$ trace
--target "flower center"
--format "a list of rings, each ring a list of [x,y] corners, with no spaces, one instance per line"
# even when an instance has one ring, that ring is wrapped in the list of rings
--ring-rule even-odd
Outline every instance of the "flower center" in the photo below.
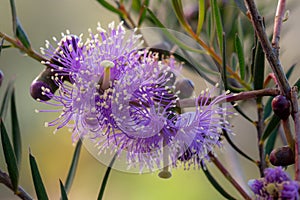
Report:
[[[109,88],[110,86],[110,68],[112,68],[116,65],[111,61],[107,60],[103,60],[100,64],[100,66],[105,68],[104,70],[103,81],[101,85],[101,89],[105,90]]]

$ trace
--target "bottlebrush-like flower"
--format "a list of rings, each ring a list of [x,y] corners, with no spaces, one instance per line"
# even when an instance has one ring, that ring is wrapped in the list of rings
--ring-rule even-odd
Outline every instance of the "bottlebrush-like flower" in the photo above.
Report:
[[[139,50],[142,43],[140,36],[132,32],[126,32],[121,23],[116,28],[112,22],[107,31],[98,26],[96,35],[90,31],[90,37],[84,44],[81,38],[68,34],[58,43],[59,47],[54,49],[47,41],[48,50],[43,50],[50,61],[48,65],[52,66],[52,80],[59,88],[55,95],[49,88],[42,86],[42,94],[53,100],[47,104],[62,107],[60,115],[56,120],[45,124],[49,126],[55,126],[59,129],[67,125],[73,127],[73,139],[84,138],[93,141],[100,152],[107,151],[115,152],[119,155],[126,155],[129,166],[137,166],[141,172],[146,169],[151,171],[157,167],[164,169],[161,177],[169,177],[168,166],[177,166],[179,161],[188,167],[192,164],[198,166],[203,158],[217,146],[221,145],[221,135],[222,129],[230,132],[230,125],[224,117],[232,112],[226,112],[227,106],[222,108],[218,104],[224,102],[229,95],[222,94],[212,99],[212,91],[208,90],[200,94],[195,103],[194,111],[187,112],[180,107],[179,98],[189,98],[195,86],[190,81],[181,78],[181,64],[176,62],[172,56],[167,58],[161,57],[156,53],[145,50]]]
[[[248,184],[251,189],[254,193],[257,200],[273,200],[277,199],[290,200],[296,200],[300,199],[299,196],[299,184],[297,181],[293,181],[288,175],[281,167],[277,167],[275,168],[267,168],[264,172],[265,177],[263,178],[257,179],[253,179],[248,182]]]

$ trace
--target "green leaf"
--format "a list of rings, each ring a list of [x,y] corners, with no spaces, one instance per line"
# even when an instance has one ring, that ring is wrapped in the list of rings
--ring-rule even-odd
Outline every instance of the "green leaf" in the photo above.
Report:
[[[12,131],[13,145],[16,158],[18,166],[20,167],[22,154],[22,150],[21,139],[19,123],[17,113],[15,98],[15,90],[13,89],[11,97],[11,115]]]
[[[267,102],[266,103],[264,107],[264,119],[266,119],[270,116],[272,112],[272,108],[271,104],[274,97],[269,97]]]
[[[172,0],[172,3],[173,9],[176,15],[178,20],[185,30],[186,30],[189,34],[192,30],[190,26],[187,22],[184,15],[183,10],[182,4],[181,0]]]
[[[62,182],[60,181],[62,180],[59,180],[60,184],[61,196],[61,200],[68,200],[67,194],[64,186]]]
[[[247,11],[247,9],[245,5],[244,0],[234,0],[239,9],[246,15]]]
[[[11,144],[5,127],[3,122],[0,118],[1,134],[1,136],[2,146],[6,164],[7,164],[7,168],[9,176],[11,180],[12,186],[15,193],[19,192],[18,191],[19,172],[16,158]]]
[[[223,42],[223,29],[221,17],[219,7],[216,0],[211,0],[212,11],[212,15],[214,22],[216,26],[217,35],[218,39],[219,47],[220,47],[220,51],[222,51],[223,47],[222,48]]]
[[[38,200],[48,200],[48,197],[41,177],[40,174],[35,158],[29,152],[29,158],[31,170],[32,177],[36,193]]]
[[[150,0],[144,0],[142,7],[140,11],[140,16],[138,22],[138,27],[139,27],[141,26],[143,22],[146,17],[146,13],[147,13],[146,7],[150,6],[149,5]]]
[[[73,181],[74,179],[78,164],[79,160],[80,152],[81,152],[82,142],[83,141],[79,140],[76,145],[75,150],[74,152],[72,161],[68,174],[65,184],[65,185],[64,189],[65,187],[66,192],[69,192],[70,189]]]
[[[198,1],[199,5],[198,3],[199,8],[197,9],[199,9],[198,14],[198,20],[196,34],[199,36],[201,32],[202,29],[205,16],[205,0],[200,0]]]
[[[0,117],[2,117],[2,119],[5,119],[7,113],[9,100],[12,89],[13,91],[14,81],[10,81],[6,89],[2,102],[0,113]]]
[[[240,75],[241,79],[245,80],[245,59],[243,51],[243,47],[240,39],[238,35],[236,33],[235,40],[235,49],[237,53],[239,62]]]
[[[112,167],[115,160],[117,156],[117,152],[112,159],[109,165],[110,166],[108,166],[103,179],[102,182],[100,190],[98,196],[97,200],[102,200],[104,193],[107,183],[111,170]]]
[[[296,64],[293,64],[288,70],[286,73],[287,80],[288,79],[289,79],[294,70],[296,66]]]
[[[12,13],[13,27],[14,34],[17,39],[21,42],[26,49],[29,49],[31,46],[28,37],[26,33],[22,27],[22,26],[17,16],[15,4],[14,0],[10,0],[11,9]]]
[[[22,27],[21,23],[20,23],[18,19],[17,21],[16,29],[15,34],[17,35],[15,35],[17,39],[21,40],[20,41],[26,49],[30,49],[31,47],[31,46],[30,42],[26,33]]]
[[[222,130],[223,132],[223,134],[225,138],[234,150],[240,154],[242,156],[250,161],[254,163],[255,163],[257,162],[245,153],[238,147],[237,147],[231,139],[226,130]]]
[[[119,15],[119,16],[124,18],[124,13],[119,9],[115,7],[106,1],[104,0],[97,0],[97,2],[98,2],[104,7],[110,11]]]
[[[238,59],[237,54],[234,52],[231,54],[230,65],[232,68],[232,70],[236,72],[237,71],[237,67]]]
[[[255,54],[254,61],[254,66],[253,64],[254,70],[254,76],[253,74],[254,80],[254,88],[255,90],[262,89],[263,87],[264,78],[265,60],[265,55],[263,51],[262,47],[259,41],[257,41]]]
[[[222,52],[222,77],[224,85],[225,90],[227,91],[228,89],[227,74],[227,72],[226,67],[227,69],[226,60],[226,46],[225,33],[223,33],[222,38],[223,36],[222,43],[223,41],[222,48],[223,48],[221,52]]]
[[[193,48],[187,45],[179,40],[171,33],[169,31],[160,21],[155,15],[148,7],[147,9],[148,13],[150,17],[153,21],[155,25],[157,25],[160,29],[166,36],[169,40],[173,42],[181,48],[191,52],[202,54],[207,54],[207,52],[203,50]]]
[[[235,200],[236,198],[233,197],[223,189],[223,188],[212,175],[209,171],[207,167],[204,163],[205,162],[201,162],[201,167],[205,175],[209,181],[220,194],[227,199],[231,200]]]
[[[260,142],[264,142],[270,135],[273,131],[278,126],[280,122],[280,118],[273,114],[270,121],[266,127],[263,134]]]
[[[270,154],[274,148],[274,147],[276,140],[279,127],[279,123],[278,125],[272,132],[269,137],[265,146],[265,153],[266,155],[270,155]]]

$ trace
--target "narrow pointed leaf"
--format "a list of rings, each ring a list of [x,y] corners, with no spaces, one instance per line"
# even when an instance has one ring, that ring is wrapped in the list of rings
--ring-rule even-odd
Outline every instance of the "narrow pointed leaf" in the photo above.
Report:
[[[31,46],[28,37],[26,33],[22,27],[22,26],[17,16],[15,4],[14,0],[10,0],[11,9],[12,13],[13,27],[14,34],[17,39],[22,43],[25,48],[29,49]]]
[[[60,181],[62,180],[59,180],[60,184],[61,196],[61,200],[68,200],[67,194],[64,186],[62,182]]]
[[[207,167],[205,166],[203,162],[201,163],[201,167],[205,175],[209,181],[213,186],[221,195],[227,199],[231,200],[235,200],[236,198],[233,197],[223,189],[223,188],[212,175],[209,171]]]
[[[183,10],[182,4],[181,0],[172,0],[172,3],[173,9],[176,15],[178,20],[184,29],[189,33],[193,32],[192,31],[191,27],[190,26],[187,22],[184,15]]]
[[[102,200],[103,198],[104,193],[107,183],[111,170],[112,167],[115,160],[117,156],[117,154],[115,154],[110,163],[109,166],[108,166],[103,179],[102,182],[100,190],[98,196],[97,200]]]
[[[253,74],[254,80],[254,88],[255,90],[262,89],[263,87],[264,78],[265,60],[265,55],[263,51],[262,47],[259,41],[257,41],[256,49],[255,54],[254,63],[253,68],[254,66],[254,76]]]
[[[18,189],[19,173],[18,167],[17,165],[17,161],[11,144],[5,127],[2,120],[0,119],[1,132],[1,136],[2,146],[6,164],[7,166],[8,173],[15,193]]]
[[[245,79],[245,59],[243,51],[243,47],[240,39],[238,35],[236,33],[235,40],[235,49],[238,56],[239,63],[240,75],[241,79]]]
[[[287,80],[288,79],[289,79],[294,70],[296,66],[296,64],[293,64],[288,70],[286,73]]]
[[[221,17],[219,7],[216,0],[211,0],[212,10],[213,19],[216,26],[217,35],[220,51],[222,51],[223,47],[222,48],[223,42],[223,29]]]
[[[15,90],[13,89],[11,97],[11,115],[12,131],[13,145],[16,158],[18,166],[20,167],[21,160],[22,154],[22,150],[21,139],[19,123],[17,114],[15,98]]]
[[[107,1],[103,0],[97,0],[97,2],[98,2],[104,7],[110,11],[112,11],[114,13],[118,14],[120,16],[124,17],[124,15],[122,11],[109,3]]]
[[[227,62],[226,59],[226,46],[225,33],[223,33],[222,38],[223,38],[222,41],[223,42],[222,47],[223,48],[221,52],[222,52],[222,77],[224,85],[225,90],[227,91],[228,89],[227,74],[227,72],[226,67],[227,69],[226,62]]]
[[[263,134],[262,139],[261,137],[261,142],[264,142],[270,135],[273,131],[278,125],[280,122],[280,118],[273,114],[270,121],[266,127]]]
[[[12,81],[10,81],[6,89],[2,102],[0,113],[0,117],[3,119],[5,119],[7,113],[9,100],[11,92],[13,88],[14,82]]]
[[[201,32],[202,29],[205,16],[205,0],[200,0],[198,1],[199,5],[198,3],[199,8],[197,9],[199,9],[198,14],[198,20],[196,34],[199,36]]]
[[[266,103],[264,107],[264,119],[267,119],[272,113],[272,108],[271,104],[274,97],[269,97],[267,102]]]
[[[140,11],[140,16],[138,22],[138,27],[139,27],[141,26],[143,22],[146,17],[146,13],[147,13],[146,7],[150,6],[149,5],[150,0],[144,0],[142,7]]]
[[[35,158],[30,153],[29,156],[30,165],[31,169],[31,173],[35,189],[37,197],[38,200],[48,200],[48,196],[41,177],[40,174]]]
[[[69,192],[73,181],[75,176],[79,160],[80,152],[81,152],[82,142],[83,141],[79,140],[76,145],[72,160],[72,161],[68,174],[65,184],[65,188],[64,186],[66,192]]]
[[[270,155],[270,154],[274,148],[276,140],[279,127],[279,123],[278,126],[273,130],[268,139],[265,146],[265,153],[266,155]]]
[[[234,0],[239,9],[246,15],[247,11],[247,9],[245,5],[244,0]]]
[[[30,49],[31,47],[31,46],[30,42],[26,33],[22,27],[22,26],[19,21],[20,20],[17,20],[16,33],[16,35],[15,35],[17,39],[21,42],[26,49]]]
[[[257,162],[245,153],[238,147],[237,147],[231,139],[226,130],[223,130],[223,134],[225,138],[234,150],[236,151],[242,156],[252,162],[256,163]]]
[[[197,49],[189,46],[185,44],[178,39],[171,33],[168,30],[160,21],[155,15],[148,7],[147,9],[148,13],[154,24],[160,28],[161,28],[161,30],[166,36],[169,40],[173,42],[181,48],[185,50],[190,51],[196,53],[203,54],[207,54],[207,52],[203,50]]]

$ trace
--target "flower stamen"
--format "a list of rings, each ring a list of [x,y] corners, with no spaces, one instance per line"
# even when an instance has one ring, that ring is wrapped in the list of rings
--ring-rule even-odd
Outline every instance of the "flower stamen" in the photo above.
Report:
[[[104,68],[103,80],[101,85],[101,89],[105,90],[109,88],[110,86],[110,68],[112,68],[116,65],[111,61],[107,60],[103,60],[100,64],[100,66],[104,67],[105,69]]]

